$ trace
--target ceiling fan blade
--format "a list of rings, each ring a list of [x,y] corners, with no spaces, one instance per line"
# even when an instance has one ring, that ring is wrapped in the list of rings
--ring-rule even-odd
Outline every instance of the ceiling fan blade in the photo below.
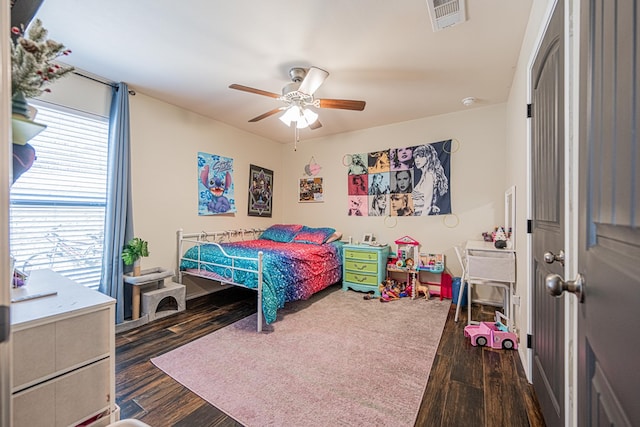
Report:
[[[229,88],[243,91],[251,93],[257,94],[274,98],[279,98],[282,96],[281,95],[271,92],[265,91],[258,89],[242,85],[236,84],[230,84]]]
[[[350,100],[330,99],[318,99],[320,108],[326,108],[341,109],[361,111],[364,110],[366,103],[365,101]]]
[[[314,130],[322,127],[322,125],[319,120],[316,120],[315,122],[308,126],[312,130]]]
[[[248,121],[251,122],[256,122],[263,119],[271,116],[287,108],[288,107],[281,107],[272,110],[253,118]]]
[[[312,95],[322,84],[329,75],[330,74],[326,71],[316,67],[310,67],[305,77],[299,86],[298,91],[308,95]]]

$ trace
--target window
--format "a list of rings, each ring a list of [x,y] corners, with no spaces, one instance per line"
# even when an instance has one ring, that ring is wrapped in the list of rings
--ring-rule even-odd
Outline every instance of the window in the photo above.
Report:
[[[29,142],[36,149],[36,160],[31,169],[23,174],[12,186],[10,196],[10,242],[11,254],[16,260],[16,267],[28,272],[39,268],[49,268],[79,283],[92,288],[97,288],[100,282],[105,211],[108,150],[108,122],[106,118],[38,103],[37,122],[48,126],[45,130]]]

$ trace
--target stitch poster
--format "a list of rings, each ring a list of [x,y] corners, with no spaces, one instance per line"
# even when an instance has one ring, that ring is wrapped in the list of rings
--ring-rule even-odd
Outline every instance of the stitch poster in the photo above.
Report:
[[[198,215],[212,215],[232,213],[236,212],[233,177],[233,159],[217,155],[199,152],[198,157]]]

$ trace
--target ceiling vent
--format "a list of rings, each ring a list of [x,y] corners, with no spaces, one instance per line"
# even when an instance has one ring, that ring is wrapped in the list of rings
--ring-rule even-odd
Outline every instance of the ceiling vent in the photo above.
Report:
[[[465,0],[427,0],[427,3],[432,23],[433,31],[439,31],[466,21],[466,15]]]

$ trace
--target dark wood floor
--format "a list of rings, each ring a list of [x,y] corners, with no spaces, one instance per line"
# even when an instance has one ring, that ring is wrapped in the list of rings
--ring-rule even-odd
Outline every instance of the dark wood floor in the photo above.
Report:
[[[255,293],[239,288],[231,288],[189,301],[186,311],[157,320],[139,328],[118,334],[116,338],[116,400],[121,409],[121,418],[136,418],[154,427],[175,426],[196,427],[241,425],[166,375],[151,363],[150,359],[234,322],[256,311]],[[466,316],[457,323],[453,322],[455,307],[452,304],[416,422],[416,426],[545,426],[532,387],[527,381],[517,352],[474,347],[463,336]],[[474,306],[474,318],[492,319],[492,310]]]

